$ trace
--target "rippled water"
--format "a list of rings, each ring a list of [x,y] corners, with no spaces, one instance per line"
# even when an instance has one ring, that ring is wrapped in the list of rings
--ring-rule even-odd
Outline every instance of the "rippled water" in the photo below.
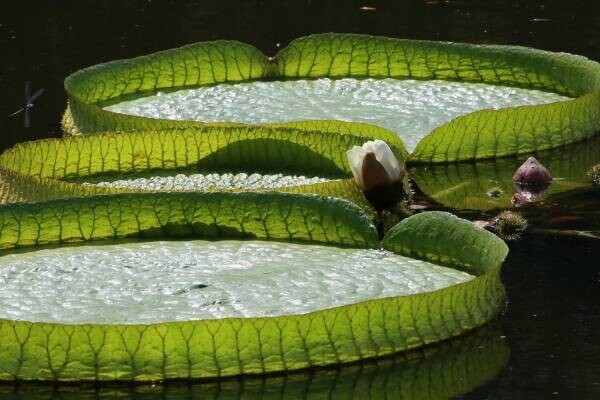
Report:
[[[164,241],[110,245],[96,245],[49,249],[0,257],[0,318],[77,323],[148,323],[162,321],[233,317],[254,317],[304,313],[381,297],[404,295],[434,290],[471,279],[470,274],[382,251],[254,241],[192,241]]]
[[[414,149],[419,140],[438,126],[458,116],[478,110],[554,102],[568,99],[557,94],[527,89],[489,85],[478,83],[384,79],[346,79],[334,80],[323,78],[315,80],[303,80],[279,82],[256,82],[220,85],[175,91],[123,102],[106,107],[110,111],[143,116],[179,120],[218,121],[229,121],[245,123],[262,123],[317,119],[327,119],[364,122],[382,126],[398,133],[410,150]]]

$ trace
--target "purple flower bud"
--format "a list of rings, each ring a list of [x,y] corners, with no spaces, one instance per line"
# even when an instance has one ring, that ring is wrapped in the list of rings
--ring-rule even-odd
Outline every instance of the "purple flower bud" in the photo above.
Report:
[[[518,168],[513,177],[513,182],[522,185],[541,185],[546,184],[552,181],[552,177],[546,168],[533,157],[530,157]]]

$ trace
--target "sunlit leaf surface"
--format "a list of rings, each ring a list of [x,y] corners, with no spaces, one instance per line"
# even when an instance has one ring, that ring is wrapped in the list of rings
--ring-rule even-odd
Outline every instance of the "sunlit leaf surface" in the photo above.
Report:
[[[406,235],[391,235],[385,242],[385,247],[394,250],[408,240],[425,247],[415,247],[414,252],[426,252],[431,241],[428,236],[433,228],[442,234],[449,250],[464,245],[489,249],[473,266],[468,252],[464,256],[448,253],[453,265],[461,265],[476,277],[462,284],[426,293],[372,300],[300,315],[256,318],[204,320],[143,325],[69,325],[0,320],[0,379],[85,380],[151,380],[188,377],[213,377],[292,370],[347,362],[394,353],[451,337],[483,324],[495,315],[501,306],[504,292],[499,276],[500,264],[507,251],[503,241],[449,214],[435,213],[415,216],[402,221],[396,230],[406,230]],[[302,240],[357,247],[373,247],[377,245],[377,234],[365,214],[353,204],[342,200],[315,196],[277,193],[185,193],[181,194],[129,194],[54,201],[45,203],[7,205],[0,207],[1,246],[6,249],[31,245],[125,237],[248,237],[285,240]],[[447,256],[439,253],[439,262],[445,265]]]
[[[67,78],[65,84],[70,100],[70,107],[65,118],[65,128],[72,133],[185,126],[204,123],[145,118],[114,113],[103,109],[101,105],[158,90],[175,89],[204,85],[266,79],[353,78],[439,79],[513,86],[549,91],[574,98],[550,104],[477,111],[443,124],[435,129],[416,146],[412,159],[418,162],[449,162],[500,157],[557,147],[593,136],[600,128],[600,64],[579,56],[514,46],[480,45],[398,39],[352,34],[320,34],[297,39],[270,60],[251,47],[237,42],[217,42],[201,43],[133,59],[102,64],[82,70]]]

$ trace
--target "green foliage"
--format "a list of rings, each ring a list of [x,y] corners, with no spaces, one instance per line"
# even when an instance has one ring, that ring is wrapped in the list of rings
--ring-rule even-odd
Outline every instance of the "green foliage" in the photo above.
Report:
[[[516,86],[551,91],[578,98],[550,104],[478,111],[455,119],[437,128],[419,143],[412,157],[413,161],[432,163],[494,158],[559,147],[594,135],[600,128],[600,65],[583,57],[514,46],[479,45],[399,39],[353,34],[321,34],[296,39],[271,61],[252,47],[238,42],[223,41],[199,43],[128,60],[113,61],[84,69],[68,77],[65,82],[70,104],[64,124],[69,133],[81,133],[197,126],[239,126],[244,124],[175,121],[124,115],[103,110],[102,105],[129,96],[141,96],[158,89],[165,90],[229,82],[277,78],[288,79],[327,77],[333,78],[354,77],[433,79],[443,79]],[[301,123],[273,124],[274,129],[290,126],[324,130]]]
[[[432,163],[493,158],[557,147],[593,136],[600,128],[600,65],[583,57],[514,46],[480,45],[410,40],[347,34],[322,34],[297,39],[275,57],[279,75],[289,78],[350,77],[444,79],[517,86],[551,91],[580,98],[552,104],[479,111],[455,119],[437,128],[419,143],[412,157],[412,161]]]
[[[120,191],[116,189],[102,189],[77,184],[51,181],[65,179],[79,179],[109,174],[123,176],[128,174],[158,170],[162,171],[187,169],[216,170],[237,170],[246,172],[269,171],[339,177],[351,175],[345,154],[345,150],[375,138],[385,138],[401,162],[406,152],[403,144],[394,134],[381,128],[365,125],[354,126],[354,130],[347,129],[348,123],[330,121],[308,123],[309,130],[303,128],[298,123],[288,127],[246,126],[203,126],[157,130],[144,130],[116,133],[78,136],[59,139],[49,139],[20,143],[0,155],[0,174],[9,186],[4,185],[2,198],[10,199],[9,193],[19,193],[18,199],[37,201],[76,195],[81,196]],[[328,195],[335,195],[331,188],[339,187],[342,196],[365,206],[363,197],[352,185],[313,185],[316,193],[320,193],[322,187]],[[297,189],[306,192],[309,187]],[[317,130],[320,125],[326,130]]]
[[[384,248],[406,256],[424,259],[440,264],[468,270],[472,273],[480,274],[501,264],[508,253],[508,248],[503,241],[491,233],[477,227],[471,222],[457,217],[446,212],[433,211],[416,214],[404,220],[392,228],[386,235],[383,242]]]
[[[21,202],[44,201],[54,199],[116,193],[124,191],[120,189],[79,184],[54,180],[55,179],[42,178],[11,170],[0,166],[0,204]]]
[[[412,41],[357,35],[327,34],[298,39],[270,61],[253,47],[236,42],[201,43],[129,60],[116,61],[81,70],[65,80],[70,104],[63,121],[68,133],[87,135],[23,143],[0,155],[0,201],[49,201],[0,205],[0,248],[7,252],[19,248],[35,251],[35,246],[127,238],[247,238],[318,243],[367,248],[379,247],[377,233],[367,214],[370,210],[353,180],[335,180],[321,184],[293,187],[281,192],[232,192],[118,193],[116,189],[90,187],[60,180],[188,168],[311,173],[336,177],[350,176],[345,151],[372,139],[385,139],[402,163],[408,157],[405,147],[394,133],[375,126],[334,121],[312,121],[259,125],[174,121],[128,116],[104,111],[101,106],[124,97],[146,95],[154,91],[257,79],[333,76],[455,79],[540,88],[579,97],[600,87],[596,64],[581,58],[521,48]],[[378,299],[299,315],[257,318],[232,318],[138,325],[73,325],[0,320],[0,380],[107,381],[141,381],[183,378],[210,378],[289,371],[374,358],[448,339],[486,323],[498,313],[504,296],[499,270],[508,248],[493,235],[445,213],[421,213],[399,223],[388,232],[382,245],[391,251],[463,269],[477,276],[470,281],[432,292]],[[551,139],[529,139],[536,149],[585,137],[598,121],[594,92],[573,101],[535,108],[536,119],[552,114],[545,126]],[[483,138],[484,148],[471,138],[463,138],[465,151],[455,155],[448,137],[418,149],[416,161],[449,161],[505,154],[512,141],[498,138],[530,131],[480,111],[496,138]],[[433,372],[410,382],[447,377],[439,366],[464,364],[453,357],[451,363],[436,364]],[[465,389],[463,376],[456,378],[456,394]],[[485,368],[475,368],[475,377],[488,376]],[[455,123],[452,129],[474,131]],[[556,133],[556,126],[573,131]],[[468,359],[464,365],[477,365]]]
[[[101,64],[78,71],[65,79],[65,86],[69,99],[74,125],[82,132],[112,131],[117,130],[152,128],[174,126],[168,121],[153,120],[104,112],[99,103],[125,95],[151,92],[158,89],[242,81],[267,77],[271,68],[267,57],[252,46],[234,41],[216,41],[197,43],[127,60],[119,60]]]
[[[308,400],[328,398],[333,395],[336,400],[390,399],[419,400],[447,399],[467,392],[489,380],[505,366],[509,358],[509,349],[504,340],[497,324],[491,324],[468,335],[445,342],[424,351],[420,350],[334,369],[323,369],[276,376],[250,377],[212,382],[184,382],[153,386],[112,385],[104,382],[101,386],[92,385],[58,385],[49,386],[21,383],[17,385],[0,385],[0,399],[58,400],[155,400],[174,399],[181,400],[204,399],[218,400],[265,399],[295,400],[299,398]]]
[[[139,325],[70,325],[0,320],[0,380],[159,380],[175,378],[203,378],[285,371],[348,362],[395,353],[452,337],[483,324],[495,315],[501,306],[504,294],[495,257],[473,266],[479,276],[462,284],[427,293],[379,299],[304,314],[278,317],[206,320]],[[353,204],[339,199],[280,193],[134,193],[53,201],[42,203],[5,205],[0,207],[0,246],[5,249],[25,246],[124,237],[249,237],[277,240],[299,240],[360,247],[377,246],[376,231],[364,213]],[[452,235],[462,222],[456,219],[446,223],[440,230]],[[411,242],[420,237],[419,230],[409,230],[402,236]]]
[[[514,155],[519,155],[559,147],[591,137],[600,130],[600,92],[595,92],[573,100],[542,105],[526,106],[494,110],[483,110],[459,117],[435,129],[418,144],[411,159],[416,162],[433,163],[488,159]]]
[[[485,45],[400,39],[356,34],[318,34],[297,39],[277,54],[275,60],[279,76],[290,78],[349,77],[440,79],[479,82],[543,89],[571,96],[579,96],[592,90],[600,90],[599,65],[583,57],[516,46]]]
[[[24,246],[136,237],[148,238],[161,237],[211,237],[215,238],[232,237],[316,242],[357,247],[376,247],[378,242],[375,229],[361,209],[349,202],[339,199],[306,194],[301,195],[271,192],[265,193],[180,192],[176,193],[135,193],[57,200],[41,203],[15,204],[0,206],[0,250]]]
[[[338,180],[333,180],[321,183],[302,185],[287,188],[283,188],[276,190],[281,192],[302,193],[312,193],[320,195],[341,198],[353,202],[359,206],[374,218],[375,211],[370,203],[366,199],[353,178]]]
[[[78,178],[100,174],[117,173],[121,174],[154,170],[173,170],[192,167],[208,169],[228,169],[245,168],[246,173],[258,170],[268,171],[309,172],[325,175],[348,175],[350,171],[345,154],[346,149],[370,139],[368,135],[334,134],[316,130],[309,131],[298,128],[238,127],[208,126],[151,131],[139,131],[90,135],[58,139],[48,139],[22,143],[3,153],[0,157],[0,165],[11,170],[44,178],[62,179],[67,178]],[[402,154],[401,143],[390,137],[392,145],[398,154]]]

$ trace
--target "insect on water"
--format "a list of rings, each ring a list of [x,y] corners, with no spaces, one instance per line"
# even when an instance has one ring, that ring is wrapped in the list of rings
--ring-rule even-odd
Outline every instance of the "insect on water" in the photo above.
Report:
[[[30,93],[30,83],[28,80],[25,84],[25,105],[21,108],[8,116],[10,117],[15,116],[24,111],[24,124],[25,128],[29,128],[31,124],[30,119],[29,110],[34,107],[34,102],[37,98],[43,94],[44,88],[38,89],[32,96]]]

